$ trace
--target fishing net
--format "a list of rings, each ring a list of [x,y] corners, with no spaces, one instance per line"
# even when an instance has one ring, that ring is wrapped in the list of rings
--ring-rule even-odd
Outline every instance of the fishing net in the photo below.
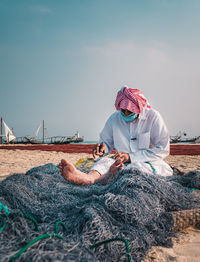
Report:
[[[76,185],[67,181],[60,175],[58,167],[52,164],[47,164],[30,170],[25,174],[15,174],[0,183],[0,261],[99,261],[132,261],[142,261],[150,248],[156,245],[160,245],[168,247],[172,245],[173,215],[169,212],[200,207],[199,198],[193,194],[187,186],[200,189],[200,172],[193,172],[185,175],[166,178],[144,173],[134,168],[121,170],[116,177],[104,186],[98,184],[83,186]],[[107,242],[99,246],[94,244],[99,242],[114,239],[118,241]]]

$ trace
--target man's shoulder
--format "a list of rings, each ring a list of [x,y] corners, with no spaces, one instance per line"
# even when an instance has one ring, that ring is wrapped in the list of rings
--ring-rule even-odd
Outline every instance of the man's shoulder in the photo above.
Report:
[[[155,110],[157,109],[150,108],[148,113],[147,116],[147,120],[148,118],[151,122],[158,123],[164,123],[163,117],[162,116],[159,111]]]
[[[162,118],[161,114],[160,113],[160,112],[153,108],[151,108],[147,110],[146,117],[148,119],[157,120],[161,120]]]
[[[113,125],[115,125],[117,121],[118,123],[118,121],[120,117],[120,113],[121,112],[117,111],[113,113],[112,113],[108,119],[107,118],[106,124],[111,125],[115,124]]]
[[[116,111],[110,115],[109,120],[113,120],[118,119],[120,115],[120,111]]]
[[[147,110],[147,116],[151,116],[158,117],[162,114],[158,113],[160,112],[153,108],[151,108]]]

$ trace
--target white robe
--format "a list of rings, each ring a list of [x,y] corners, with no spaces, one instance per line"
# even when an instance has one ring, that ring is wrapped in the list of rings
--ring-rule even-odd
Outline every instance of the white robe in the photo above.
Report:
[[[163,160],[169,153],[169,136],[168,131],[164,122],[160,114],[155,110],[151,108],[150,109],[144,108],[143,112],[139,115],[138,119],[131,122],[127,122],[122,119],[120,111],[117,111],[110,116],[105,125],[100,135],[100,142],[102,142],[106,145],[105,155],[109,154],[115,148],[117,152],[124,152],[129,154],[131,162],[127,167],[136,167],[144,171],[149,172],[153,172],[159,175],[166,176],[172,175],[173,172],[169,165]],[[100,172],[101,174],[107,171],[109,167],[111,162],[109,160],[108,166],[104,169],[100,171],[94,166],[92,169]],[[97,162],[96,166],[100,166],[102,161],[106,167],[104,159]]]

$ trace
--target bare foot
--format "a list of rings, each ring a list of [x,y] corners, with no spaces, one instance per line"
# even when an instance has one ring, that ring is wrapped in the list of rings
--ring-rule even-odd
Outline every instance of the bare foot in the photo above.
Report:
[[[123,163],[121,159],[119,159],[115,161],[111,166],[108,172],[108,173],[112,173],[114,177],[118,172],[119,171],[123,168]]]
[[[62,159],[59,165],[59,167],[61,174],[64,178],[66,180],[73,182],[77,184],[88,184],[89,182],[90,181],[85,181],[84,176],[86,176],[86,174],[76,169],[72,164],[67,161],[63,159]]]
[[[115,161],[111,166],[108,172],[101,178],[103,186],[104,185],[105,185],[112,179],[116,176],[116,175],[123,167],[124,166],[122,161],[123,160],[119,159]]]
[[[64,178],[65,179],[71,182],[81,185],[85,185],[92,184],[95,182],[101,181],[102,179],[102,184],[107,184],[109,180],[110,180],[115,177],[119,170],[121,170],[123,167],[123,163],[121,160],[121,159],[116,160],[111,166],[108,172],[102,176],[97,172],[95,171],[91,171],[89,174],[89,175],[78,170],[70,163],[67,161],[63,159],[62,159],[59,165],[59,167],[61,174]]]

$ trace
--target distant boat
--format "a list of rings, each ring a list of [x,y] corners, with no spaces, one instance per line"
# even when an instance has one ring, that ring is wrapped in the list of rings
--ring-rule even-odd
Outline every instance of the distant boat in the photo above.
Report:
[[[44,139],[46,140],[48,144],[64,144],[75,143],[79,143],[84,141],[84,136],[80,137],[78,130],[75,134],[76,135],[70,136],[57,136],[51,137]]]
[[[79,143],[84,141],[84,137],[82,136],[81,138],[78,131],[72,136],[60,136],[48,137],[47,128],[44,127],[44,121],[43,119],[43,123],[38,126],[35,130],[31,136],[18,137],[17,138],[3,120],[1,117],[0,139],[0,143],[5,143],[5,138],[3,141],[3,133],[2,135],[3,125],[4,125],[6,141],[6,143],[25,144],[64,144],[75,143]],[[38,137],[38,134],[41,128],[42,125],[43,132],[43,136],[40,140]]]
[[[170,136],[170,143],[178,143],[180,140],[181,136]]]
[[[39,130],[40,132],[41,125],[39,125],[39,127],[35,130],[31,136],[19,137],[17,137],[15,143],[18,144],[64,144],[75,143],[79,143],[84,141],[84,137],[80,137],[78,131],[72,136],[59,136],[47,137],[47,132],[46,128],[43,128],[43,138],[39,139],[38,136]]]
[[[5,132],[6,143],[14,143],[14,142],[16,138],[12,131],[10,129],[2,119],[1,120],[1,126],[3,122],[3,124]],[[3,137],[3,133],[1,136],[2,140],[4,136]]]
[[[26,142],[28,142],[32,144],[38,144],[39,143],[37,139],[36,139],[38,136],[38,134],[42,125],[41,123],[36,129],[31,136],[28,136],[24,138],[28,141]]]
[[[38,134],[42,125],[41,123],[36,129],[31,136],[17,137],[15,141],[15,144],[36,144],[40,143],[37,137],[38,137]]]
[[[192,138],[187,138],[186,136],[188,135],[184,132],[182,132],[184,133],[180,132],[175,136],[170,136],[170,143],[194,143],[199,141],[200,140],[200,136],[196,136]],[[184,135],[186,138],[183,138]]]
[[[182,143],[194,143],[199,141],[200,137],[200,136],[197,136],[192,138],[180,139],[179,142]]]
[[[170,136],[170,143],[178,143],[182,136],[182,135],[186,135],[185,131],[183,134],[180,130],[177,135],[173,136]]]
[[[84,141],[84,137],[80,137],[78,130],[72,138],[71,137],[71,142],[76,143],[83,142]]]

